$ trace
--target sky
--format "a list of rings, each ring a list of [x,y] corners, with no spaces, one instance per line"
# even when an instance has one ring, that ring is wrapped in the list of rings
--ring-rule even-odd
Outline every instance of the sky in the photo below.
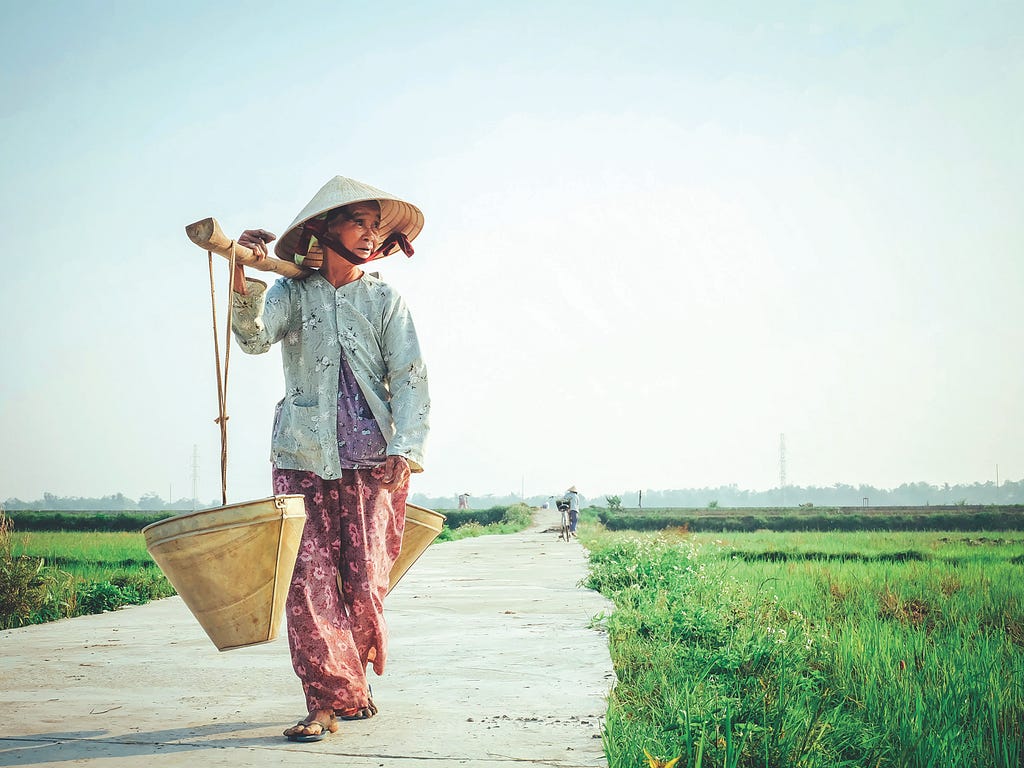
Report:
[[[379,273],[403,294],[415,319],[429,371],[433,410],[424,474],[414,476],[411,491],[428,495],[555,494],[574,484],[588,497],[640,489],[779,486],[782,435],[788,485],[963,483],[1024,479],[1024,219],[1018,209],[1024,194],[1024,5],[1018,2],[420,2],[35,2],[0,1],[0,221],[6,256],[0,386],[0,499],[109,495],[220,498],[220,442],[207,255],[184,237],[185,225],[212,215],[230,235],[258,226],[280,234],[326,180],[340,173],[418,204],[427,219],[413,258],[380,261]],[[228,501],[270,496],[269,439],[273,404],[284,394],[279,351],[248,357],[235,347],[229,361]],[[227,262],[215,256],[215,290],[223,339]]]

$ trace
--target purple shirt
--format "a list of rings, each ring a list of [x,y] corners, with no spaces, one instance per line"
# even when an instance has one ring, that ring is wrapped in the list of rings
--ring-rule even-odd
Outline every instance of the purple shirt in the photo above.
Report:
[[[339,370],[339,389],[337,405],[338,422],[337,427],[339,455],[342,469],[361,469],[370,468],[385,463],[387,446],[379,426],[364,398],[351,368],[346,358],[342,355]]]

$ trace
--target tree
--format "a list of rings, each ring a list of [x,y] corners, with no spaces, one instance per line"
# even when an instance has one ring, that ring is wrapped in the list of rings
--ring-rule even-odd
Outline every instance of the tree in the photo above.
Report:
[[[150,492],[140,496],[137,507],[141,510],[161,510],[168,506],[160,496],[154,492]]]

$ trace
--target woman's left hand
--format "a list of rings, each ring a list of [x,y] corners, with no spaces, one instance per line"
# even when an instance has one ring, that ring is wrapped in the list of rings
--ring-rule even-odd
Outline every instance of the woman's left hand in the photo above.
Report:
[[[380,474],[379,476],[384,487],[392,491],[396,490],[408,481],[410,474],[409,466],[407,461],[404,457],[395,455],[388,455],[385,462],[379,470]]]

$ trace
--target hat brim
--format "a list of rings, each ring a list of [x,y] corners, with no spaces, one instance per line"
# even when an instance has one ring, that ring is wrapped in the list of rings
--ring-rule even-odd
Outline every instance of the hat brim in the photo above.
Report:
[[[360,202],[377,201],[381,209],[380,238],[382,242],[394,232],[401,232],[410,242],[423,230],[424,218],[419,208],[388,193],[352,179],[338,176],[325,184],[317,194],[296,217],[275,245],[274,251],[278,258],[294,262],[296,258],[296,249],[300,242],[303,224],[336,208]]]

